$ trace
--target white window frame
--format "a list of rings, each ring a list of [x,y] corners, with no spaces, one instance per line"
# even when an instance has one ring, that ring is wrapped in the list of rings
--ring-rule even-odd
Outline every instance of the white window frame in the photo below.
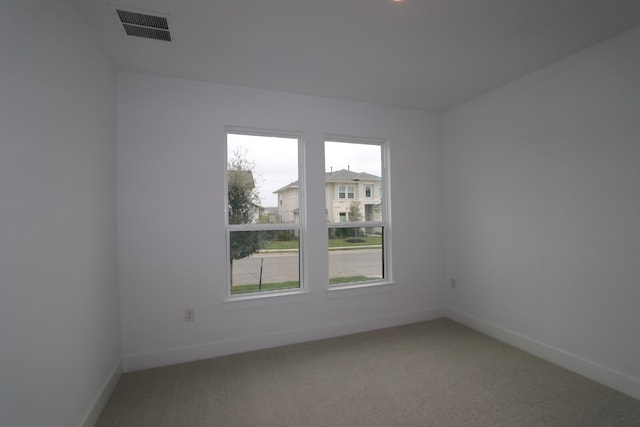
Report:
[[[259,129],[231,126],[224,126],[225,155],[224,194],[225,246],[227,270],[226,277],[226,302],[232,302],[308,293],[305,268],[306,250],[306,210],[304,154],[304,139],[301,133],[276,130]],[[298,180],[299,184],[298,195],[299,223],[275,224],[229,224],[228,217],[228,175],[227,171],[228,157],[228,134],[233,134],[253,136],[289,138],[298,140]],[[276,230],[297,230],[299,242],[298,260],[299,270],[299,288],[264,291],[231,295],[230,240],[230,233],[236,231],[272,231]]]
[[[338,228],[356,228],[379,227],[383,228],[383,246],[382,251],[383,261],[383,277],[380,279],[374,279],[367,281],[331,285],[327,282],[327,291],[333,291],[346,290],[351,289],[393,284],[392,268],[391,261],[391,244],[392,238],[391,216],[389,191],[387,191],[385,197],[380,200],[382,211],[382,221],[337,222],[327,222],[327,230]],[[354,144],[375,145],[381,147],[381,178],[380,189],[385,188],[390,188],[389,182],[388,161],[389,142],[385,139],[355,137],[334,134],[326,134],[324,140],[326,142],[350,143]]]

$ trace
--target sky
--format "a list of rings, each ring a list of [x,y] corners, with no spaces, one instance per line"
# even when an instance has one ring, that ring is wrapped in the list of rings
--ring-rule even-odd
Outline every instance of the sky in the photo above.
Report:
[[[228,134],[227,143],[227,155],[229,160],[237,150],[247,160],[254,165],[255,180],[260,194],[261,202],[263,207],[277,207],[277,198],[274,191],[298,179],[297,171],[298,159],[298,139],[247,135]],[[337,142],[325,142],[325,171],[327,172],[350,168],[353,172],[365,172],[381,177],[381,147],[377,145],[358,144]]]

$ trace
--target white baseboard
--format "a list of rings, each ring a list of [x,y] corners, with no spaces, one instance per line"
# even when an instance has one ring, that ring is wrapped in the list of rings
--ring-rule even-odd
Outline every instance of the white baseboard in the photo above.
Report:
[[[443,313],[441,309],[429,309],[356,320],[348,322],[326,324],[321,326],[283,331],[230,340],[225,340],[192,346],[176,348],[153,352],[127,355],[123,356],[123,362],[124,372],[128,372],[215,357],[302,342],[338,336],[429,320],[442,317]]]
[[[97,422],[107,402],[118,382],[123,371],[123,365],[122,361],[118,361],[105,381],[103,385],[87,411],[79,425],[83,427],[93,427]]]
[[[444,316],[469,327],[534,355],[555,364],[640,400],[640,379],[626,374],[555,347],[546,344],[510,330],[501,326],[452,309],[443,309]]]

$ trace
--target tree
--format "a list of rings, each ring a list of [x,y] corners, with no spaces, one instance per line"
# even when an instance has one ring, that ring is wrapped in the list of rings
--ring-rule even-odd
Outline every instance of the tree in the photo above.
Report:
[[[349,207],[348,216],[348,221],[351,222],[357,222],[361,221],[362,217],[362,215],[360,209],[360,203],[355,201],[352,201]]]
[[[254,165],[245,159],[239,151],[235,151],[228,164],[228,224],[252,224],[258,219],[261,209],[258,189],[255,184],[254,175]],[[244,259],[259,250],[259,233],[250,231],[232,231],[230,235],[230,255],[231,281],[233,281],[233,261],[237,259]]]
[[[360,202],[352,201],[349,206],[348,210],[347,215],[348,222],[360,222],[362,219],[362,215],[360,209]],[[359,232],[360,228],[342,228],[336,235],[340,237],[358,237]]]
[[[352,201],[349,207],[348,218],[349,222],[358,222],[362,220],[362,215],[360,209],[360,202]],[[353,231],[354,237],[358,237],[360,229],[356,227]]]

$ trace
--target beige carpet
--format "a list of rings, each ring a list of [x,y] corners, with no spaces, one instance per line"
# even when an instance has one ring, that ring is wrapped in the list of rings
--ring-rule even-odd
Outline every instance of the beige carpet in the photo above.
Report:
[[[640,426],[640,401],[584,378],[446,319],[432,321],[353,335],[217,358],[131,373],[123,375],[99,421],[98,426],[437,426]]]

